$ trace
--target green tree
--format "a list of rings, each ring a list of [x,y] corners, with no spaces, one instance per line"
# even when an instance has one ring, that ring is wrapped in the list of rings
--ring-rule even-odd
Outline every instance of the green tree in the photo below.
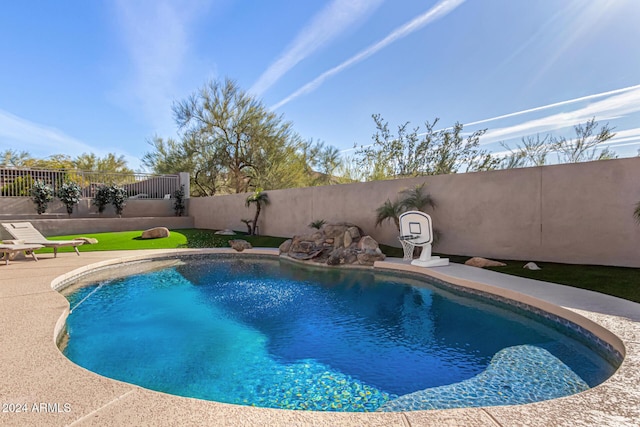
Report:
[[[185,100],[174,104],[173,109],[177,124],[185,140],[192,146],[186,152],[203,156],[210,165],[215,164],[217,173],[212,187],[222,188],[237,193],[247,192],[249,188],[256,187],[256,177],[264,178],[267,173],[266,168],[273,166],[274,160],[269,158],[288,153],[277,153],[282,150],[287,151],[295,137],[290,123],[284,121],[281,117],[270,111],[258,100],[240,89],[234,81],[227,79],[223,82],[212,81]]]
[[[250,228],[250,235],[256,235],[257,231],[258,218],[261,212],[262,207],[271,204],[267,193],[258,188],[254,193],[247,197],[245,204],[248,208],[252,204],[256,204],[256,210],[255,215]],[[247,224],[248,228],[249,226],[248,222]]]
[[[84,153],[78,156],[72,161],[74,168],[85,171],[96,171],[114,173],[132,173],[134,171],[127,166],[127,162],[123,155],[118,156],[114,153],[107,153],[104,157],[100,157],[92,153]]]
[[[34,160],[31,156],[27,151],[17,151],[8,149],[0,153],[0,165],[7,167],[22,167]]]
[[[438,119],[425,123],[425,129],[421,133],[419,127],[408,129],[409,121],[399,126],[396,135],[392,134],[387,123],[378,115],[373,115],[377,130],[373,137],[374,143],[355,152],[366,172],[366,179],[371,180],[445,174],[495,169],[500,162],[487,151],[479,148],[479,139],[487,130],[475,131],[465,139],[462,135],[463,125],[459,123],[450,128],[436,130]]]
[[[502,160],[502,169],[508,169],[532,166],[542,166],[546,164],[548,154],[552,149],[550,143],[551,135],[547,134],[542,140],[537,133],[535,140],[532,136],[522,137],[522,147],[519,143],[515,149],[511,149],[508,145],[503,142],[500,144],[509,151],[511,153]]]
[[[552,137],[552,144],[553,150],[557,152],[560,163],[574,163],[587,161],[612,159],[618,156],[607,148],[598,150],[599,145],[609,140],[615,136],[608,124],[603,125],[599,130],[597,128],[598,124],[594,117],[584,124],[579,124],[574,127],[576,138],[568,140],[563,137]]]

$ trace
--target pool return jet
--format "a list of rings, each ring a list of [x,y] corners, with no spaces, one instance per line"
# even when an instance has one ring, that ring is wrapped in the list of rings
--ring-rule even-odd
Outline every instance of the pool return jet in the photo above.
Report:
[[[412,259],[413,248],[417,246],[423,248],[419,259],[411,260],[411,265],[423,267],[432,267],[445,266],[449,265],[449,259],[436,256],[432,256],[433,229],[431,217],[426,213],[419,211],[407,211],[399,216],[400,230],[400,234],[399,238],[405,251],[405,259]]]

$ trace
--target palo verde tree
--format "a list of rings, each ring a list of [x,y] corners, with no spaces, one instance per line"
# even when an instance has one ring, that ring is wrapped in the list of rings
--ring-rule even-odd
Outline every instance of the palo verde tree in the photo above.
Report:
[[[310,165],[328,166],[323,170],[330,170],[335,158],[331,158],[329,149],[314,151],[293,131],[291,123],[267,109],[262,102],[246,93],[231,79],[211,81],[189,97],[173,105],[174,116],[181,136],[181,141],[156,137],[151,141],[152,151],[145,154],[142,163],[159,173],[190,172],[192,195],[207,196],[219,193],[236,193],[249,192],[257,188],[272,189],[314,185],[314,174],[310,172]],[[313,156],[326,154],[327,158],[318,159]]]
[[[290,157],[295,151],[295,135],[289,122],[285,122],[281,117],[270,111],[258,100],[245,92],[232,80],[226,79],[222,81],[211,81],[190,97],[173,105],[173,111],[182,139],[182,143],[156,141],[156,152],[145,156],[144,163],[156,169],[156,166],[169,163],[168,157],[176,157],[175,163],[182,165],[188,164],[193,175],[195,187],[207,195],[211,195],[220,191],[236,193],[248,192],[252,188],[258,188],[260,178],[264,179],[280,158]],[[287,168],[282,168],[279,172],[286,176],[279,176],[277,180],[286,180]],[[275,179],[272,172],[271,179]]]
[[[434,175],[495,169],[499,162],[487,151],[479,148],[479,140],[486,130],[475,131],[465,139],[462,135],[463,125],[457,122],[452,128],[436,129],[438,118],[431,122],[425,122],[425,129],[421,131],[419,127],[409,129],[409,121],[399,126],[396,134],[392,134],[387,123],[378,115],[373,115],[377,130],[373,137],[373,144],[356,150],[356,156],[366,172],[366,180],[413,177],[424,175]]]
[[[574,126],[575,137],[569,139],[548,134],[541,138],[538,133],[534,140],[533,136],[522,137],[522,145],[518,144],[514,149],[504,143],[500,144],[511,152],[502,160],[502,167],[506,169],[531,166],[541,166],[546,164],[550,153],[557,153],[558,163],[574,163],[598,160],[612,159],[618,157],[609,147],[600,150],[599,146],[615,136],[608,124],[602,125],[599,130],[594,117],[585,123]]]

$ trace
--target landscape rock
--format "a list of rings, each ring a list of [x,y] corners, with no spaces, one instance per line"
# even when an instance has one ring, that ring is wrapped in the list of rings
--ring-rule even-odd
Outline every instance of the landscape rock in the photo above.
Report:
[[[345,232],[343,241],[344,243],[344,247],[347,248],[352,244],[353,240],[353,239],[350,233],[349,232]]]
[[[292,239],[289,239],[285,241],[279,246],[279,252],[280,254],[284,253],[288,253],[291,247],[292,243]]]
[[[368,236],[364,236],[359,240],[357,248],[362,251],[366,251],[369,250],[374,251],[379,248],[378,242],[373,239],[372,237]]]
[[[379,249],[375,250],[367,250],[363,252],[357,254],[357,260],[359,264],[364,265],[373,265],[375,261],[384,260],[385,256]]]
[[[358,239],[361,237],[361,233],[359,228],[355,226],[354,226],[347,228],[347,231],[350,235],[352,239]]]
[[[214,234],[219,235],[233,235],[237,234],[232,230],[228,229],[223,229],[225,230],[220,230],[215,232]]]
[[[252,249],[252,246],[248,241],[240,239],[236,239],[234,240],[229,240],[229,245],[235,250],[239,252],[241,252],[246,249]]]
[[[361,229],[354,224],[346,223],[324,224],[321,229],[310,234],[302,235],[297,235],[282,244],[279,248],[280,254],[298,260],[315,263],[335,266],[348,264],[371,265],[376,261],[384,259],[385,255],[380,251],[378,243],[370,236],[362,236]]]
[[[97,244],[98,242],[98,240],[94,238],[86,237],[76,237],[78,238],[74,238],[74,240],[79,240],[84,241],[84,244]]]
[[[535,270],[541,270],[541,269],[537,264],[533,262],[529,262],[523,266],[524,269]]]
[[[168,229],[165,227],[156,227],[143,231],[143,232],[141,236],[141,239],[149,239],[162,238],[169,237],[170,233]]]
[[[506,266],[506,264],[501,262],[496,261],[487,259],[480,257],[473,257],[465,262],[465,265],[482,268],[487,267],[495,267]]]

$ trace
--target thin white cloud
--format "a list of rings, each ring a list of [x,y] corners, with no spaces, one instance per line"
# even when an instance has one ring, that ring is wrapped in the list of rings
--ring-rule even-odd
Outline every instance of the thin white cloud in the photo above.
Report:
[[[600,98],[612,95],[633,91],[640,89],[640,85],[637,85],[619,89],[600,93],[572,99],[554,103],[542,106],[507,114],[464,124],[464,126],[469,126],[487,123],[499,120],[518,116],[531,113],[550,109],[558,107]]]
[[[157,129],[173,128],[173,121],[171,113],[171,104],[177,93],[180,78],[184,71],[185,64],[189,63],[190,45],[189,29],[200,14],[201,10],[207,7],[208,0],[179,1],[175,0],[148,0],[142,1],[118,0],[116,3],[117,27],[129,56],[133,69],[132,75],[125,74],[124,87],[119,89],[117,97],[127,99],[130,110],[142,110],[145,117]]]
[[[12,149],[20,151],[27,151],[33,154],[37,151],[41,155],[60,154],[63,150],[65,154],[81,154],[84,152],[102,152],[103,150],[93,147],[77,139],[70,136],[55,128],[35,123],[12,114],[6,111],[0,110],[0,137],[3,141],[3,146],[7,144],[6,149]]]
[[[490,129],[481,139],[481,143],[488,144],[532,134],[551,131],[577,125],[585,122],[595,117],[599,120],[606,120],[640,112],[640,85],[616,91],[606,92],[615,94],[572,111],[553,114],[521,123],[517,125],[494,129]],[[565,105],[576,100],[569,100],[561,103],[549,104],[554,106]],[[598,95],[593,95],[580,100],[591,99]],[[543,107],[526,111],[540,111]],[[511,117],[522,112],[500,117]],[[485,123],[490,120],[485,120],[473,123]]]
[[[325,80],[366,59],[394,42],[399,40],[422,28],[428,24],[446,15],[462,4],[466,0],[442,0],[426,12],[395,30],[383,39],[367,48],[339,65],[325,72],[270,108],[275,110],[298,97],[311,92],[319,87]]]
[[[86,153],[93,153],[99,156],[106,156],[110,151],[99,147],[92,146],[78,139],[71,136],[56,128],[33,122],[10,113],[6,111],[0,110],[0,147],[0,151],[8,150],[27,151],[35,158],[43,158],[55,154],[64,154],[74,157]],[[139,168],[139,159],[127,153],[118,153],[124,155],[130,167]]]
[[[259,96],[265,92],[287,72],[297,64],[331,41],[346,30],[352,27],[365,18],[381,5],[384,0],[334,0],[314,17],[309,24],[300,31],[293,41],[274,63],[270,65],[267,69],[252,86],[249,91]]]

